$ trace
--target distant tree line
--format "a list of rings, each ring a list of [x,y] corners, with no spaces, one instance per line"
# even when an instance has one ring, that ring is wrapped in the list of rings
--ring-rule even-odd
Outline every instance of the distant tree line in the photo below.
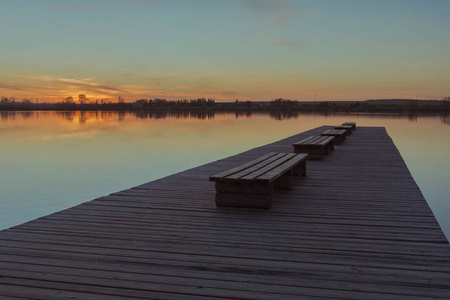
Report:
[[[14,97],[9,97],[9,98],[5,96],[1,96],[0,98],[0,102],[1,104],[14,103],[21,103],[26,104],[33,103],[32,99],[27,98],[23,98],[23,99],[19,101]],[[37,98],[36,101],[38,101]]]
[[[380,99],[361,101],[302,101],[279,98],[269,101],[254,101],[246,100],[244,101],[237,99],[233,102],[215,102],[215,100],[210,98],[205,98],[170,100],[161,98],[149,99],[140,99],[133,102],[126,102],[124,98],[119,97],[116,103],[106,99],[89,100],[84,94],[80,94],[76,103],[72,97],[64,98],[61,102],[49,103],[41,102],[37,99],[33,100],[28,98],[24,98],[20,101],[13,97],[0,96],[0,110],[51,110],[72,111],[76,110],[87,111],[106,111],[147,110],[192,110],[225,111],[288,111],[292,112],[301,111],[342,112],[391,112],[414,111],[439,111],[450,112],[450,97],[445,97],[441,100],[388,99]],[[274,114],[283,118],[283,114]]]

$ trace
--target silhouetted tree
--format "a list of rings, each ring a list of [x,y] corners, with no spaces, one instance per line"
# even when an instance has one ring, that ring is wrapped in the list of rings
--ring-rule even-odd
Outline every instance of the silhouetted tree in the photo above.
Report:
[[[415,100],[410,100],[408,103],[408,109],[411,110],[417,110],[418,108],[418,102]]]
[[[84,94],[79,94],[78,99],[79,97],[79,103],[81,104],[85,104],[86,100],[86,95]]]
[[[66,98],[64,100],[65,103],[74,103],[73,97],[70,96]]]
[[[441,102],[441,106],[442,110],[446,111],[450,111],[450,97],[444,97]]]

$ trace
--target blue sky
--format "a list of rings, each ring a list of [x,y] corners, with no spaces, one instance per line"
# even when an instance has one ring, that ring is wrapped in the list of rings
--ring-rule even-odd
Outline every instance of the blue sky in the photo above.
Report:
[[[130,0],[126,1],[16,0],[0,0],[0,96],[57,101],[83,93],[90,99],[108,98],[115,101],[119,95],[128,100],[162,97],[169,99],[213,97],[218,101],[251,100],[268,100],[280,97],[298,100],[312,100],[316,94],[318,100],[359,100],[379,98],[406,98],[437,99],[450,95],[450,17],[450,0],[407,1],[320,0],[302,1],[234,0],[150,1]]]

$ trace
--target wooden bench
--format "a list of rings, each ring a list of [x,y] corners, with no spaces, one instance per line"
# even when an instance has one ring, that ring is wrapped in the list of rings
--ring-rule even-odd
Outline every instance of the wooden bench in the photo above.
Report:
[[[346,138],[346,130],[340,129],[331,129],[326,131],[321,134],[323,136],[332,136],[336,139],[334,139],[334,143],[337,145],[341,144]]]
[[[307,154],[283,153],[271,152],[259,158],[242,165],[220,173],[210,177],[209,181],[215,181],[216,194],[215,201],[217,207],[242,207],[271,208],[273,188],[287,189],[291,189],[292,185],[292,177],[301,174],[306,177],[306,166]]]
[[[324,155],[329,154],[334,148],[334,136],[311,136],[298,142],[292,144],[294,148],[294,153],[308,153],[308,159],[318,159],[322,160]]]
[[[352,131],[356,129],[356,122],[345,122],[341,125],[347,125],[352,126]]]
[[[335,126],[334,129],[337,129],[346,130],[346,136],[351,135],[352,133],[352,126],[350,125],[337,125],[339,126]]]

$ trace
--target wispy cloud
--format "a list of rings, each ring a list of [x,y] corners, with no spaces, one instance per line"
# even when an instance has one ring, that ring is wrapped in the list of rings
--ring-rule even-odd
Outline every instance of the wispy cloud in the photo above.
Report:
[[[88,97],[99,98],[104,98],[115,97],[126,92],[120,85],[95,82],[93,79],[79,78],[61,78],[45,75],[15,75],[16,80],[0,81],[0,93],[17,97],[41,97],[55,99],[71,96],[76,96],[81,93],[86,93]]]
[[[215,96],[222,96],[227,97],[235,95],[234,91],[228,89],[224,89],[216,86],[212,80],[208,79],[203,79],[197,85],[193,86],[193,88],[199,90],[197,91],[201,92],[210,97]]]
[[[117,75],[127,80],[127,81],[140,82],[149,82],[157,86],[166,85],[166,84],[170,84],[171,81],[179,77],[181,75],[177,75],[155,76],[148,76],[140,74],[125,73],[121,72],[117,74]]]
[[[18,75],[18,77],[24,78],[30,80],[49,82],[54,86],[59,87],[64,86],[71,87],[77,89],[81,91],[85,90],[90,91],[94,91],[98,93],[123,92],[120,88],[114,85],[110,85],[93,82],[92,83],[92,79],[65,78],[57,78],[45,75]]]
[[[124,91],[115,86],[108,85],[91,82],[84,80],[73,79],[67,78],[61,78],[63,79],[59,79],[55,80],[57,81],[70,84],[80,88],[90,89],[94,89],[98,91],[109,91],[118,92],[122,92]]]
[[[135,78],[137,80],[127,80],[128,84],[110,84],[96,81],[92,78],[80,78],[56,77],[43,74],[27,74],[25,75],[15,75],[16,80],[0,81],[0,95],[17,97],[18,99],[25,98],[38,98],[44,101],[59,101],[67,97],[71,96],[75,98],[80,94],[86,94],[87,98],[91,99],[115,99],[119,96],[125,97],[126,100],[132,100],[144,98],[159,98],[174,99],[187,98],[208,97],[227,98],[232,97],[236,94],[235,91],[223,87],[217,79],[205,78],[195,78],[171,80],[165,76],[161,77]]]
[[[12,91],[22,91],[27,90],[27,85],[20,83],[4,81],[2,82],[0,82],[0,91],[3,91],[8,93]]]
[[[281,0],[277,1],[267,0],[245,0],[241,2],[250,10],[262,16],[262,20],[269,23],[265,25],[265,29],[277,29],[285,25],[295,18],[300,14],[297,8],[293,1]]]

